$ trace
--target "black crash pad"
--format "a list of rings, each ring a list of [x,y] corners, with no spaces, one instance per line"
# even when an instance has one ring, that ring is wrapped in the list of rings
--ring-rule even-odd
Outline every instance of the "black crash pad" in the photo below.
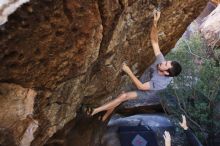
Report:
[[[155,134],[149,127],[141,126],[143,125],[140,125],[136,126],[120,126],[118,130],[119,130],[118,132],[120,140],[121,146],[158,146]]]

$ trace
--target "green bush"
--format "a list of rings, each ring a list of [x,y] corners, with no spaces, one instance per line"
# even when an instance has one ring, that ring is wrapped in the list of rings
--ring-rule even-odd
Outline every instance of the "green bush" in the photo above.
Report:
[[[210,48],[205,45],[202,40],[200,36],[197,34],[189,40],[180,40],[178,44],[174,50],[165,57],[169,60],[176,60],[180,62],[182,66],[183,70],[181,74],[176,78],[173,81],[167,89],[166,93],[167,92],[175,97],[178,107],[178,111],[175,106],[170,112],[179,116],[182,114],[186,114],[189,120],[190,126],[195,132],[198,138],[203,142],[208,145],[213,145],[214,138],[216,133],[220,127],[219,123],[216,119],[216,115],[214,110],[219,102],[220,104],[220,71],[219,58],[220,54],[219,52],[219,48]]]

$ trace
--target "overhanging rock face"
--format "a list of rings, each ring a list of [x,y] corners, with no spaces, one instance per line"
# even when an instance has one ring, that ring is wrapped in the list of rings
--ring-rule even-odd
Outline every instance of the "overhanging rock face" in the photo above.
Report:
[[[207,1],[203,0],[192,0],[188,1],[168,0],[149,1],[145,0],[67,0],[63,1],[59,0],[46,0],[42,1],[32,0],[30,2],[22,6],[13,14],[9,17],[8,22],[0,27],[0,71],[0,78],[1,82],[13,83],[26,88],[34,89],[37,93],[34,102],[34,119],[38,120],[39,126],[34,135],[33,145],[39,146],[44,144],[57,130],[62,128],[65,124],[76,116],[76,111],[85,96],[86,101],[92,103],[99,103],[100,98],[104,99],[115,90],[122,85],[120,69],[122,62],[127,60],[129,65],[136,64],[132,68],[138,75],[154,60],[153,51],[149,40],[149,34],[152,21],[152,12],[154,8],[160,5],[162,12],[159,24],[159,33],[161,50],[166,54],[175,44],[175,43],[182,34],[189,23],[200,14]]]

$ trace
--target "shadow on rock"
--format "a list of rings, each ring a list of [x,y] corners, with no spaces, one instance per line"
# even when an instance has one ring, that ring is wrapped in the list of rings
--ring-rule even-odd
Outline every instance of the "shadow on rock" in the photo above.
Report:
[[[104,114],[102,113],[98,114],[92,117],[87,115],[86,113],[81,110],[80,110],[77,115],[76,119],[75,119],[71,121],[67,124],[65,126],[62,130],[59,131],[51,137],[45,145],[46,146],[100,146],[101,144],[101,138],[107,126],[107,123],[100,120],[98,119]]]

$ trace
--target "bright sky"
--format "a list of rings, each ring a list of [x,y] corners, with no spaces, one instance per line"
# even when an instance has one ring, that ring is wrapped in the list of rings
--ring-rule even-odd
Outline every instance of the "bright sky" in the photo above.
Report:
[[[0,25],[5,24],[3,23],[7,22],[7,20],[8,16],[14,12],[18,7],[25,3],[29,1],[30,0],[0,0]]]

